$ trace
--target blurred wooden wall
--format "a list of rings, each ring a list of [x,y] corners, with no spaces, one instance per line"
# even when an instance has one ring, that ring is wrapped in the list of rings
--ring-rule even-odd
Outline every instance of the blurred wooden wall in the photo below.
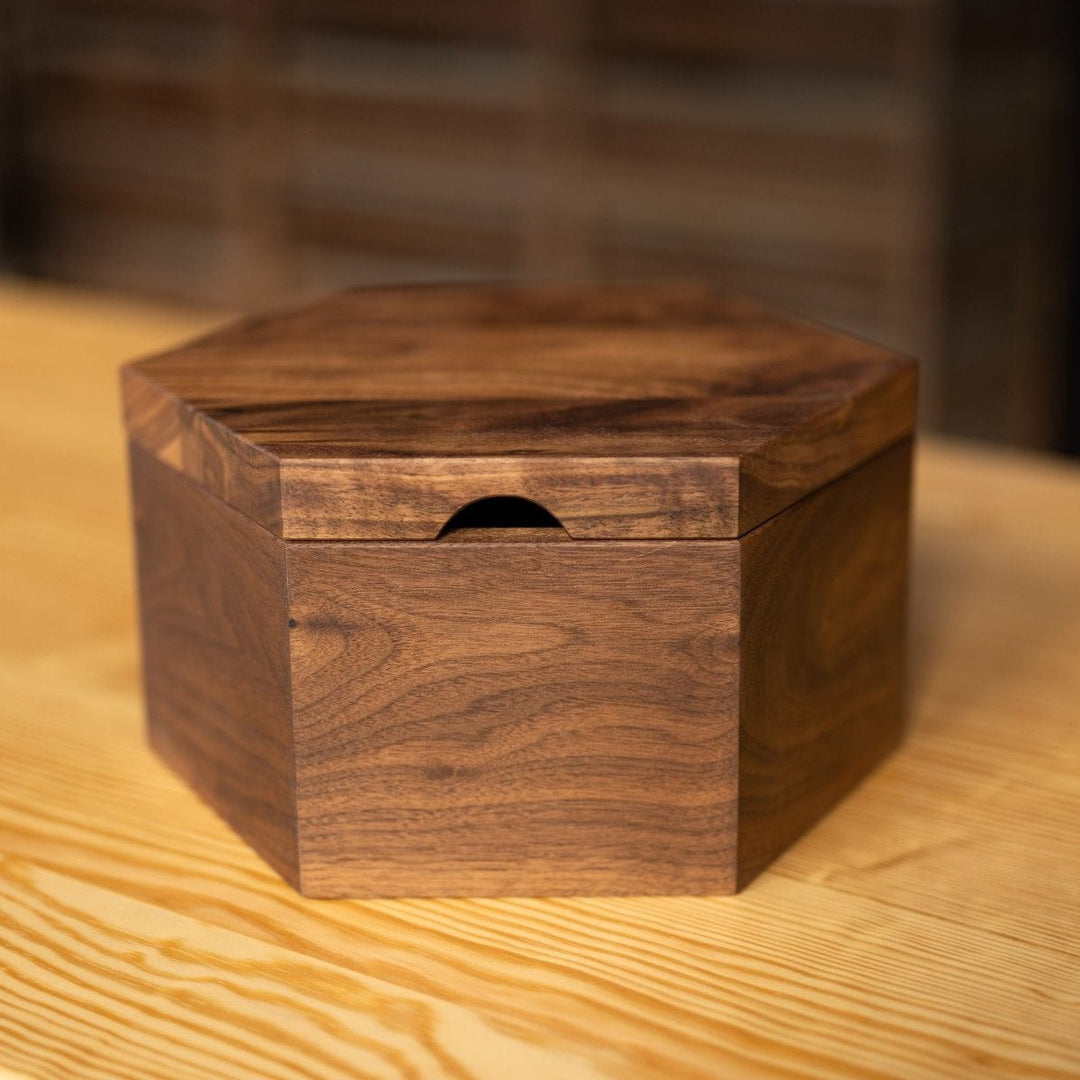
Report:
[[[245,307],[291,300],[350,283],[530,276],[705,275],[925,358],[923,419],[949,430],[1036,445],[1053,444],[1062,338],[1055,223],[1062,84],[1056,37],[1062,3],[918,0],[309,0],[0,0],[4,8],[4,197],[8,267],[83,282]]]

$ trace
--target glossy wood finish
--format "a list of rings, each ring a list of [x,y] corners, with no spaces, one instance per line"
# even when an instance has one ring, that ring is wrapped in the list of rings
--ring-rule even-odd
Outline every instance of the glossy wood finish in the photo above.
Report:
[[[911,443],[906,441],[741,538],[741,630],[738,858],[739,886],[745,885],[855,785],[899,742],[903,728],[903,687],[911,458]]]
[[[737,542],[561,542],[536,537],[561,530],[537,529],[525,540],[473,538],[433,543],[288,543],[288,560],[302,890],[314,896],[639,894],[730,892],[735,882],[739,598]]]
[[[277,534],[293,539],[432,539],[457,508],[476,497],[510,494],[541,500],[575,538],[729,538],[739,535],[908,434],[914,423],[914,366],[893,353],[774,312],[753,301],[694,284],[441,287],[353,291],[301,310],[246,321],[130,367],[124,373],[126,419],[133,438]]]
[[[1080,1054],[1075,1002],[1080,998],[1080,849],[1075,840],[1080,811],[1080,469],[1064,460],[921,438],[916,481],[910,733],[895,755],[739,896],[314,902],[298,895],[146,747],[134,612],[131,537],[122,442],[116,434],[114,371],[124,358],[194,333],[212,315],[0,280],[2,460],[34,464],[0,471],[0,966],[0,1072],[22,1079],[277,1080],[294,1077],[555,1078],[559,1080],[783,1080],[816,1074],[844,1080],[1071,1077]]]

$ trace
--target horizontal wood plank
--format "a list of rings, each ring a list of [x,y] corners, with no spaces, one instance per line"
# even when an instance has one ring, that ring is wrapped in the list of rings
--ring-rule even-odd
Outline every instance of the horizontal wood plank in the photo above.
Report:
[[[292,543],[287,545],[302,889],[312,896],[444,896],[721,893],[734,890],[739,686],[739,546],[737,541],[552,543],[541,539],[510,543],[497,539],[464,543]]]

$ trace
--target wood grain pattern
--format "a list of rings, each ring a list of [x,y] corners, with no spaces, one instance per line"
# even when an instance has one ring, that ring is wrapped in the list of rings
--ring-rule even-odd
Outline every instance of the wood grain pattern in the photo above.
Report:
[[[288,880],[298,883],[293,741],[288,636],[288,598],[283,543],[136,446],[131,445],[131,477],[135,519],[145,691],[150,743],[166,761]]]
[[[719,893],[751,878],[877,760],[899,722],[903,597],[868,580],[878,519],[904,524],[907,480],[864,454],[910,433],[911,365],[696,286],[372,290],[341,296],[290,315],[253,320],[128,370],[127,422],[158,448],[152,479],[142,479],[153,450],[138,452],[135,469],[140,541],[152,741],[228,820],[260,844],[308,896],[395,896]],[[475,535],[436,541],[461,508],[493,496],[532,500],[554,517],[569,543]],[[581,380],[629,393],[636,378],[680,383],[681,396],[579,397]],[[803,669],[820,618],[848,645],[839,664]],[[370,397],[388,361],[409,357],[411,397]],[[230,488],[263,515],[275,490],[282,507],[275,537],[228,504]],[[496,395],[518,394],[542,354],[548,379],[543,399]],[[768,541],[742,526],[770,515],[806,524],[764,525]],[[165,379],[168,403],[159,410],[151,386]],[[257,466],[248,474],[236,445],[247,445]],[[188,475],[165,482],[162,466]]]
[[[910,367],[902,377],[879,384],[860,398],[858,408],[842,401],[806,424],[780,432],[766,445],[763,452],[753,451],[742,457],[739,481],[740,509],[739,533],[746,531],[790,506],[807,491],[816,490],[824,477],[841,477],[851,467],[853,447],[866,448],[873,445],[888,447],[904,440],[913,430],[912,404],[914,400],[916,372]]]
[[[730,891],[734,884],[739,595],[737,543],[480,541],[460,543],[291,543],[287,545],[290,603],[302,889],[308,895],[548,895],[592,893],[702,893]]]
[[[537,501],[555,516],[572,537],[585,541],[618,537],[624,540],[677,536],[706,539],[735,533],[739,526],[739,479],[737,458],[634,457],[590,462],[584,467],[580,458],[523,456],[462,458],[357,459],[355,466],[343,472],[336,461],[313,460],[283,464],[281,483],[287,506],[282,534],[288,539],[334,540],[348,534],[386,540],[434,540],[449,519],[462,507],[481,498],[510,495]]]
[[[742,605],[740,682],[738,868],[740,886],[745,885],[867,774],[899,741],[903,725],[903,687],[911,441],[899,445],[740,539]]]
[[[913,363],[880,348],[815,327],[701,284],[443,287],[357,290],[300,310],[247,320],[178,349],[134,364],[125,377],[127,423],[134,439],[280,535],[298,539],[432,539],[457,506],[482,495],[512,494],[533,497],[546,486],[560,505],[552,508],[575,538],[734,538],[912,431],[915,391]],[[476,480],[496,485],[477,493]]]
[[[170,394],[162,394],[161,389],[129,365],[120,372],[125,421],[130,431],[137,432],[137,443],[160,461],[193,480],[252,520],[273,532],[280,533],[282,516],[278,458],[231,432],[189,403]]]
[[[2,459],[34,464],[0,472],[0,1073],[23,1080],[216,1077],[246,1080],[380,1076],[653,1080],[855,1078],[1074,1077],[1080,1052],[1075,1002],[1080,998],[1080,857],[1075,840],[1080,810],[1080,549],[1080,469],[1058,460],[920,439],[915,515],[911,733],[896,753],[815,829],[736,897],[312,902],[297,895],[147,750],[143,733],[123,456],[115,419],[115,368],[124,358],[190,334],[214,316],[0,281]]]

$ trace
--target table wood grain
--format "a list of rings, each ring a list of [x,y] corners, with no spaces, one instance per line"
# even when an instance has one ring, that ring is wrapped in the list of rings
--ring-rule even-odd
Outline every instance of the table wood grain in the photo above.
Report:
[[[138,685],[131,550],[115,372],[120,362],[209,327],[214,315],[9,282],[0,286],[0,580],[0,1075],[7,1077],[257,1078],[336,1077],[573,1078],[1080,1076],[1080,468],[1042,458],[926,438],[918,456],[909,737],[903,748],[779,862],[736,898],[395,901],[307,901],[293,893],[146,749]]]

